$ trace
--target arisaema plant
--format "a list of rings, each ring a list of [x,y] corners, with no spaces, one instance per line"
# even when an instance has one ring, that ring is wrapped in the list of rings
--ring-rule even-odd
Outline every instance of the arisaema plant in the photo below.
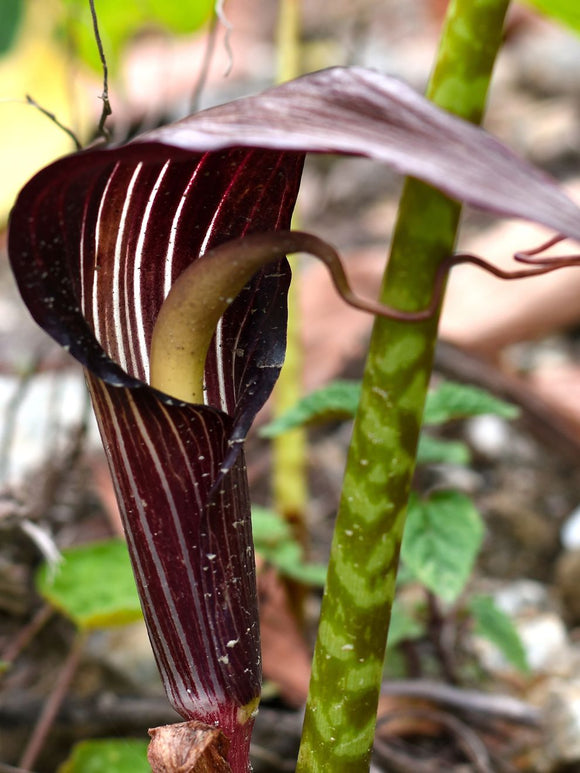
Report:
[[[534,219],[565,236],[580,238],[580,211],[550,179],[524,162],[482,130],[444,112],[395,79],[361,68],[336,68],[312,74],[254,96],[199,113],[115,147],[97,146],[64,158],[39,172],[21,191],[11,215],[9,257],[22,297],[36,321],[84,367],[123,517],[133,567],[153,648],[169,700],[184,719],[219,728],[229,743],[218,747],[233,771],[246,772],[252,724],[260,696],[260,652],[250,508],[243,444],[251,423],[273,387],[284,358],[287,290],[291,275],[284,254],[307,248],[337,268],[334,250],[313,236],[288,232],[306,152],[361,155],[441,189],[449,197],[498,214]],[[473,257],[459,256],[442,262],[423,307],[407,312],[377,304],[360,304],[403,325],[414,325],[436,314],[446,272],[453,263]],[[384,597],[385,561],[366,563],[367,581]],[[363,770],[367,756],[360,755],[342,770]],[[329,581],[340,584],[341,565],[330,563]],[[542,260],[530,273],[551,270],[555,265]],[[343,654],[358,651],[356,631]],[[387,538],[374,530],[372,539],[378,548]],[[393,393],[382,402],[397,402]]]

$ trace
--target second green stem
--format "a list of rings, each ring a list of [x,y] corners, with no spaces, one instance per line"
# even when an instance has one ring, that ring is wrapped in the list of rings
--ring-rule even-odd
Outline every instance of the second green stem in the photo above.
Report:
[[[422,323],[404,323],[382,318],[375,321],[363,382],[361,401],[354,427],[332,547],[298,765],[298,772],[331,771],[360,773],[369,769],[390,613],[394,597],[398,560],[424,404],[431,372],[438,325],[436,318]],[[437,61],[427,94],[435,103],[477,123],[483,112],[493,64],[501,42],[504,18],[510,0],[452,0],[449,6]],[[381,291],[381,300],[400,309],[417,310],[424,307],[431,296],[438,265],[453,251],[461,207],[426,185],[408,179],[402,197],[392,251]]]

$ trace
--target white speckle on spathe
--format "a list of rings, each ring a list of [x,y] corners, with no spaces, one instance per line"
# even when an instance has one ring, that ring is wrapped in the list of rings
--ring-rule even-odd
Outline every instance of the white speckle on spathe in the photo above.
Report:
[[[228,665],[229,663],[229,656],[226,654],[218,658],[218,661],[225,665]]]
[[[238,642],[239,642],[239,638],[235,639],[233,639],[227,642],[226,646],[227,648],[231,648],[235,647]]]
[[[209,559],[207,560],[213,561],[217,556],[218,555],[211,553],[209,553],[205,556]]]

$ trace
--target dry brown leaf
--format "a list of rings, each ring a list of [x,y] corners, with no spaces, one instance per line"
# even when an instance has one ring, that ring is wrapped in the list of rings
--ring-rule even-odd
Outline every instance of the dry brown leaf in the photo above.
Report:
[[[310,678],[310,653],[292,612],[286,589],[275,570],[268,568],[258,574],[258,589],[260,609],[260,624],[262,647],[263,672],[265,677],[277,684],[282,697],[290,706],[301,707],[306,701]]]

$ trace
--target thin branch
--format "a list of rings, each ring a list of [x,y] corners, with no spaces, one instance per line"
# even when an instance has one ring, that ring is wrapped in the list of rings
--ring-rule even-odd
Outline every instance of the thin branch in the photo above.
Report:
[[[16,767],[0,762],[0,773],[30,773],[28,769],[24,769],[20,767]]]
[[[25,96],[25,103],[35,108],[53,122],[56,126],[67,134],[72,140],[74,142],[76,151],[82,150],[82,145],[73,130],[66,126],[58,120],[54,113],[51,112],[42,106],[33,98],[27,94]]]
[[[48,604],[44,604],[38,610],[28,624],[22,628],[1,654],[0,660],[11,664],[35,637],[40,630],[54,613],[54,608]]]
[[[109,138],[109,132],[105,125],[108,117],[112,114],[112,110],[109,99],[108,82],[108,68],[101,37],[99,32],[98,21],[95,7],[94,0],[89,0],[94,33],[100,59],[103,71],[103,89],[101,97],[103,105],[101,114],[97,130],[97,136],[104,137],[107,141]]]
[[[233,52],[231,46],[231,35],[233,28],[233,26],[226,16],[224,8],[225,4],[225,0],[216,0],[215,9],[216,14],[225,30],[224,47],[228,57],[228,64],[223,77],[227,77],[230,73],[233,66]]]
[[[392,696],[411,697],[433,701],[437,704],[465,712],[472,712],[490,716],[496,719],[532,726],[536,726],[540,723],[541,714],[540,710],[511,696],[486,693],[481,691],[460,688],[429,680],[397,680],[383,683],[380,694]]]
[[[206,43],[198,77],[190,101],[190,112],[195,114],[200,108],[200,102],[202,93],[206,85],[211,64],[214,55],[217,36],[219,17],[215,8],[210,19],[206,39]]]
[[[475,770],[479,773],[492,773],[491,762],[486,746],[476,733],[462,721],[451,715],[441,711],[418,708],[411,708],[390,712],[378,718],[376,729],[404,716],[419,719],[423,719],[439,724],[455,736],[458,745],[467,758],[473,763]],[[380,739],[375,739],[375,747],[379,752],[384,751],[385,742]]]
[[[37,760],[62,703],[67,693],[80,661],[86,642],[86,634],[78,631],[62,668],[58,676],[56,685],[46,701],[19,763],[19,767],[29,771]]]

